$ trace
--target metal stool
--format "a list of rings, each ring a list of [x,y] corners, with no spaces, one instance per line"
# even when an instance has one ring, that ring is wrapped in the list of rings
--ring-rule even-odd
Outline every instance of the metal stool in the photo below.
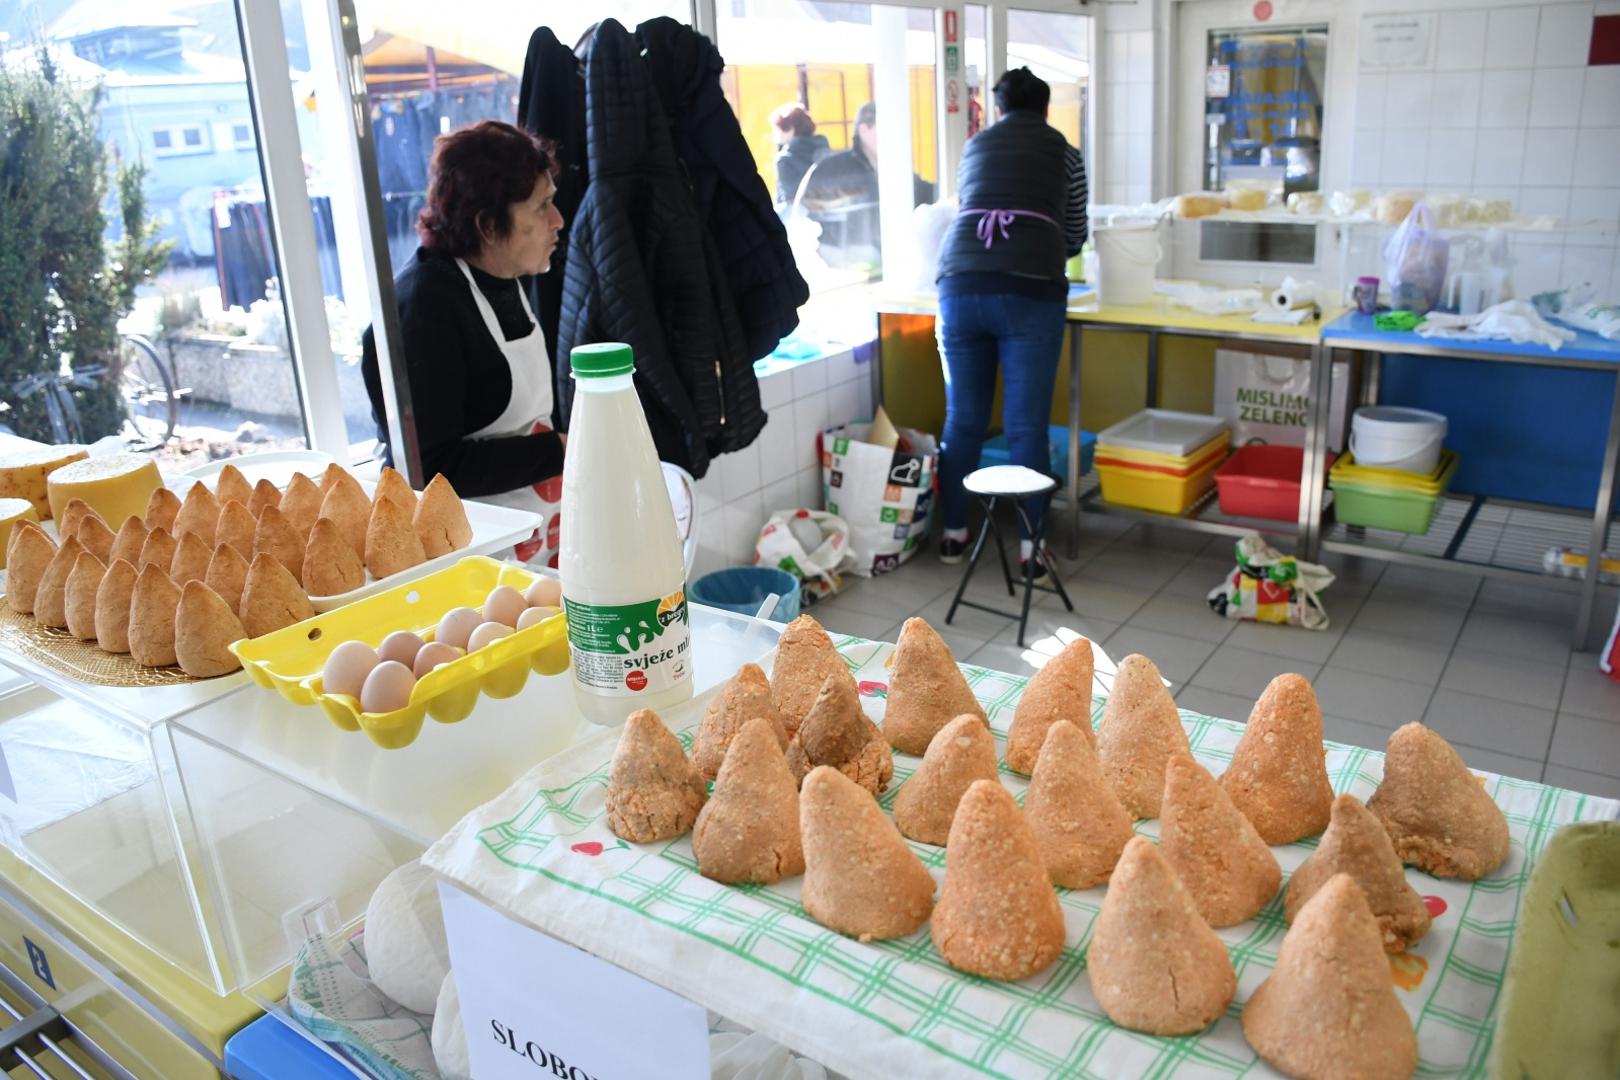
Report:
[[[969,563],[944,621],[950,625],[958,608],[964,606],[1018,620],[1018,646],[1023,647],[1032,592],[1038,590],[1059,595],[1068,611],[1075,610],[1043,544],[1051,498],[1057,487],[1056,479],[1022,466],[998,465],[975,470],[964,481],[964,489],[978,497],[984,512],[984,519],[974,543]],[[1000,499],[1011,499],[1018,518],[1033,542],[1032,554],[1024,574],[1024,594],[1020,612],[1016,614],[962,599],[982,553],[987,536],[994,537],[1009,597],[1017,595],[1004,541],[995,526],[994,511]],[[1040,527],[1033,527],[1025,507],[1026,499],[1045,499]],[[1046,569],[1051,586],[1036,584],[1032,574],[1037,561]]]

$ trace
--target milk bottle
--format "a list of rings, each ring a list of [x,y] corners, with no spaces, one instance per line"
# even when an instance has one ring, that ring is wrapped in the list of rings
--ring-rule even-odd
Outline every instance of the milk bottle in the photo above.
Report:
[[[570,353],[575,387],[563,473],[559,565],[577,699],[583,714],[594,723],[617,726],[640,707],[663,711],[691,698],[693,686],[682,545],[656,449],[633,383],[634,360],[630,346],[616,342],[579,346]]]

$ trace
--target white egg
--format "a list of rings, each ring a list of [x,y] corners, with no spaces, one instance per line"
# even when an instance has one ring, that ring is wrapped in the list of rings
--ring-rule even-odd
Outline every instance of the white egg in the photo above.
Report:
[[[381,660],[398,662],[408,668],[413,665],[417,654],[423,646],[424,642],[417,634],[409,631],[395,631],[386,636],[378,648],[377,653]]]
[[[513,633],[513,628],[504,624],[492,621],[483,623],[474,630],[469,638],[468,651],[474,651]]]
[[[435,639],[440,642],[460,648],[466,648],[472,631],[485,620],[477,610],[467,607],[458,607],[448,612],[441,618],[436,631]]]
[[[495,622],[511,627],[515,626],[526,605],[523,595],[513,587],[502,585],[489,592],[483,607],[483,617],[486,622]]]
[[[358,698],[367,678],[379,663],[380,659],[376,651],[362,641],[346,641],[337,646],[328,657],[323,669],[323,692],[329,694],[343,694]]]
[[[464,650],[449,644],[435,641],[425,644],[416,656],[413,667],[413,673],[418,680],[436,667],[454,660],[465,654]]]
[[[366,713],[389,713],[405,707],[409,704],[411,692],[417,682],[410,668],[396,661],[382,661],[366,679],[360,694],[361,710]]]
[[[540,580],[531,585],[525,596],[527,603],[531,606],[559,607],[561,603],[561,590],[560,583],[555,579],[543,576]]]
[[[517,628],[521,630],[540,623],[559,614],[558,608],[546,607],[529,607],[519,616]]]

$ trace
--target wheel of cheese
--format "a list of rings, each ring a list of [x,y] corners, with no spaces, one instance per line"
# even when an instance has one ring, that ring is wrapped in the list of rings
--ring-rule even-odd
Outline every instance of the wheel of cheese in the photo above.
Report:
[[[366,915],[364,944],[370,979],[384,995],[413,1012],[431,1014],[449,966],[448,944],[439,902],[436,875],[415,860],[397,868],[380,882],[369,903]]]
[[[162,486],[161,473],[149,457],[133,454],[115,454],[72,462],[52,472],[48,479],[48,497],[52,516],[58,516],[71,498],[80,498],[100,515],[110,528],[117,529],[129,517],[143,515],[152,492]]]
[[[88,452],[81,445],[31,447],[0,454],[0,498],[21,498],[30,500],[39,521],[51,517],[51,507],[48,497],[47,479],[52,472],[68,464],[86,458]]]
[[[17,521],[23,520],[38,521],[39,517],[31,500],[24,498],[0,498],[0,570],[5,568],[6,549],[9,543],[11,529]]]

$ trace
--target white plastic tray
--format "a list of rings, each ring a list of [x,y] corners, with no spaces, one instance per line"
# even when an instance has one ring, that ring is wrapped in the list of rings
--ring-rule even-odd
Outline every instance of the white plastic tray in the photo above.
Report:
[[[1187,456],[1229,428],[1228,421],[1214,416],[1159,409],[1146,409],[1102,431],[1097,438],[1098,447],[1115,446],[1181,457]]]
[[[324,612],[447,567],[469,555],[489,554],[499,556],[503,550],[530,536],[542,523],[541,514],[466,499],[462,500],[473,535],[469,545],[382,579],[371,578],[361,587],[342,594],[309,597],[316,612]],[[251,455],[230,461],[213,462],[167,482],[169,487],[181,495],[198,481],[213,487],[225,464],[235,464],[251,485],[264,477],[283,488],[295,472],[303,472],[318,483],[327,463],[333,460],[329,455],[304,450]],[[375,492],[376,482],[357,478],[369,497]]]

